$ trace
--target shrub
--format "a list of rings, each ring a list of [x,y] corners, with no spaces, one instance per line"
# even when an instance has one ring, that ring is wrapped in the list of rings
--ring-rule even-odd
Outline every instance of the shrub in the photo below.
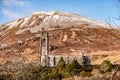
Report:
[[[49,77],[48,76],[51,72],[50,68],[46,67],[42,69],[39,74],[39,77],[44,80],[45,78],[45,80]]]
[[[65,68],[66,72],[71,72],[72,69],[70,64],[66,64]]]
[[[65,60],[64,62],[63,58],[62,56],[58,62],[57,67],[60,68],[62,67],[63,69],[65,66]]]
[[[63,76],[61,73],[56,73],[58,74],[49,74],[49,80],[60,80],[64,77]]]
[[[69,72],[65,72],[61,74],[64,76],[62,77],[67,78],[72,76],[73,75]]]
[[[80,74],[82,77],[88,77],[92,76],[91,73],[92,72],[89,72],[81,71]]]
[[[81,66],[80,65],[77,61],[77,60],[74,59],[71,64],[71,69],[80,69]]]
[[[12,74],[8,73],[6,74],[0,74],[0,80],[9,80],[7,79],[12,80],[13,80],[13,78]]]
[[[100,68],[100,72],[104,72],[102,73],[109,71],[113,70],[112,69],[112,64],[109,60],[105,60],[101,63]]]
[[[6,61],[5,65],[7,66],[12,64],[12,61]]]
[[[79,72],[80,74],[80,69],[72,69],[71,74],[74,76],[75,75],[79,76],[80,75]]]
[[[58,69],[56,68],[51,68],[51,74],[57,74],[58,73]]]
[[[33,73],[38,73],[40,68],[41,67],[28,67],[28,70]]]

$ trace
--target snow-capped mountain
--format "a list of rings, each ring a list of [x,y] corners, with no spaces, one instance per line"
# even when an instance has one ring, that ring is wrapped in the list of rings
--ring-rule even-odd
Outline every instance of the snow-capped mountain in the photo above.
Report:
[[[107,57],[102,58],[102,60],[100,60],[98,59],[99,63],[106,58],[110,58],[112,61],[113,57],[115,57],[117,62],[118,61],[120,60],[117,55],[120,55],[118,54],[114,54],[114,56],[108,56],[111,55],[113,55],[113,53],[118,53],[120,52],[119,47],[120,49],[120,40],[119,42],[120,36],[120,32],[117,28],[117,31],[115,28],[111,28],[111,26],[104,22],[97,20],[89,18],[84,17],[73,13],[63,12],[55,11],[51,11],[53,12],[36,12],[32,14],[32,15],[25,18],[18,19],[7,23],[2,25],[0,25],[0,54],[0,62],[6,62],[6,60],[10,60],[13,62],[15,62],[15,58],[18,58],[17,60],[22,61],[22,57],[26,58],[26,59],[28,62],[35,61],[39,60],[39,43],[40,45],[39,39],[40,29],[44,27],[45,28],[48,30],[50,39],[50,47],[52,47],[52,51],[50,51],[50,54],[57,55],[61,54],[62,55],[78,55],[81,50],[84,52],[88,54],[88,53],[96,55],[108,55]],[[18,47],[19,45],[17,44],[21,43],[22,41],[23,46],[19,48]],[[97,59],[97,58],[93,58],[93,62],[98,60]],[[19,55],[16,53],[20,53]],[[9,55],[9,56],[6,55],[10,54]],[[19,59],[18,56],[19,56],[20,56]]]
[[[36,12],[31,15],[31,16],[24,18],[19,19],[5,24],[3,26],[2,24],[0,35],[4,35],[8,31],[13,28],[18,28],[18,31],[15,32],[15,35],[19,34],[23,34],[22,33],[29,30],[32,33],[34,33],[40,30],[40,28],[45,27],[49,30],[54,29],[55,29],[56,26],[60,26],[58,27],[62,28],[74,26],[78,26],[84,24],[88,24],[90,28],[91,27],[97,27],[95,26],[107,27],[107,24],[103,22],[93,19],[88,18],[74,14],[65,12],[51,11],[53,12]]]

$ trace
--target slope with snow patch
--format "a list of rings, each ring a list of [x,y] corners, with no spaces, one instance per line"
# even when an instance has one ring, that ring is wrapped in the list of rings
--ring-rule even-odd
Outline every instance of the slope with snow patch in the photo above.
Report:
[[[90,28],[91,27],[97,27],[95,26],[107,27],[108,25],[106,23],[96,20],[88,18],[83,17],[75,14],[64,12],[53,11],[51,12],[36,12],[31,15],[31,16],[24,18],[13,21],[3,25],[5,26],[3,27],[8,27],[0,33],[0,35],[2,35],[11,29],[15,27],[19,28],[18,29],[18,31],[14,34],[16,35],[21,34],[26,31],[30,30],[31,33],[35,33],[39,31],[41,29],[39,28],[45,27],[49,29],[47,30],[56,29],[53,27],[57,26],[61,27],[61,28],[74,26],[78,26],[84,24],[88,24]]]

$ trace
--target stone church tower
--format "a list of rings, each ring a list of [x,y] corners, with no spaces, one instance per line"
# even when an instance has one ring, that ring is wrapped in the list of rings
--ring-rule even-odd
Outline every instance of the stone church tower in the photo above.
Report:
[[[40,64],[43,66],[47,66],[47,61],[48,63],[47,59],[48,61],[47,57],[49,52],[49,36],[47,31],[43,28],[41,29],[40,40]]]

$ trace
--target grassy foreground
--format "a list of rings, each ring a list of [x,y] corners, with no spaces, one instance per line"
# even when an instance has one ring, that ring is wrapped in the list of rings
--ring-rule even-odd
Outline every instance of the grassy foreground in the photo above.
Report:
[[[97,66],[91,66],[93,65],[86,66],[88,65],[84,66],[80,65],[77,61],[77,60],[74,59],[71,64],[65,64],[65,61],[61,58],[58,63],[55,67],[50,67],[34,66],[30,64],[28,65],[22,65],[24,64],[17,66],[19,67],[13,68],[11,68],[7,67],[6,70],[0,71],[0,80],[63,80],[61,79],[68,80],[106,80],[110,79],[110,78],[112,74],[112,73],[116,68],[114,65],[113,67],[109,60],[106,60],[101,63],[101,65]],[[119,80],[120,78],[119,76],[120,72],[119,70],[115,77],[115,80]]]

